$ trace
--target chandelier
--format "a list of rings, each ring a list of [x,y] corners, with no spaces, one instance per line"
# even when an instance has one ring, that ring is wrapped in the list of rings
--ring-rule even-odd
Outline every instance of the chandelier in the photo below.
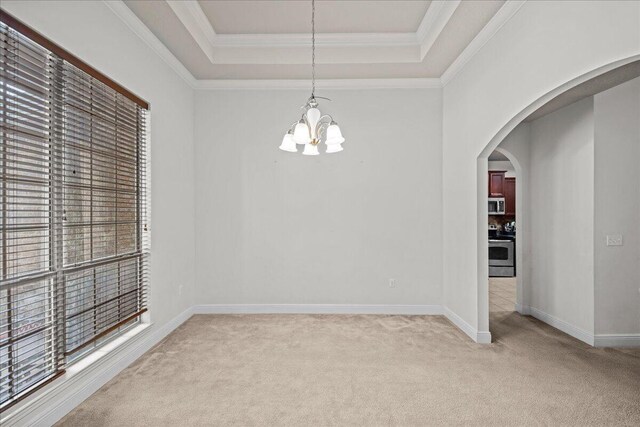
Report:
[[[285,135],[279,148],[284,151],[291,152],[298,152],[297,145],[304,145],[303,155],[319,155],[318,146],[323,139],[326,146],[326,153],[336,153],[343,150],[342,144],[345,140],[342,136],[340,129],[337,124],[330,115],[323,115],[318,108],[317,98],[329,100],[328,98],[318,97],[315,96],[315,0],[312,0],[312,14],[311,18],[312,30],[312,90],[311,95],[304,106],[301,107],[304,111],[299,121],[293,123],[288,131]]]

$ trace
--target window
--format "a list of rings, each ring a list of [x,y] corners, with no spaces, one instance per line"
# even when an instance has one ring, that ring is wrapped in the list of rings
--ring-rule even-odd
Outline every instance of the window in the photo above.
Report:
[[[146,295],[148,246],[146,224],[146,148],[145,143],[148,104],[0,10],[0,409],[5,409],[32,391],[61,375],[70,359],[91,350],[96,343],[138,318],[146,309]]]

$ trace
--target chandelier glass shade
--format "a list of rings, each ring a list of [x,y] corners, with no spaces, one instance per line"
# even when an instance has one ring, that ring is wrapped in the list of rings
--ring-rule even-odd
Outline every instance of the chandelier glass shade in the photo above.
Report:
[[[326,153],[336,153],[343,150],[342,144],[345,140],[342,135],[339,126],[330,115],[323,115],[318,108],[318,103],[316,98],[321,99],[329,99],[315,96],[315,0],[312,0],[312,86],[311,95],[304,106],[302,108],[304,111],[299,121],[293,123],[285,135],[279,148],[284,151],[291,152],[298,152],[297,144],[305,146],[301,154],[313,156],[320,154],[318,146],[323,140],[326,146]]]

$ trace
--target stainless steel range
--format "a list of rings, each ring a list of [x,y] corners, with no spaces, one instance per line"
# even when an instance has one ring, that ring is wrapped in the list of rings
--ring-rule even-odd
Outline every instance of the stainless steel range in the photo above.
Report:
[[[511,277],[515,276],[515,244],[514,240],[489,239],[489,277]]]

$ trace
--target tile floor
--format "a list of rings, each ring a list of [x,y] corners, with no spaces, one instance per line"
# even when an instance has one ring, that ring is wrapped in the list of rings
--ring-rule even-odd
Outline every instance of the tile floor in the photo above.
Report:
[[[489,304],[490,312],[494,312],[515,311],[516,295],[516,277],[489,277]]]

